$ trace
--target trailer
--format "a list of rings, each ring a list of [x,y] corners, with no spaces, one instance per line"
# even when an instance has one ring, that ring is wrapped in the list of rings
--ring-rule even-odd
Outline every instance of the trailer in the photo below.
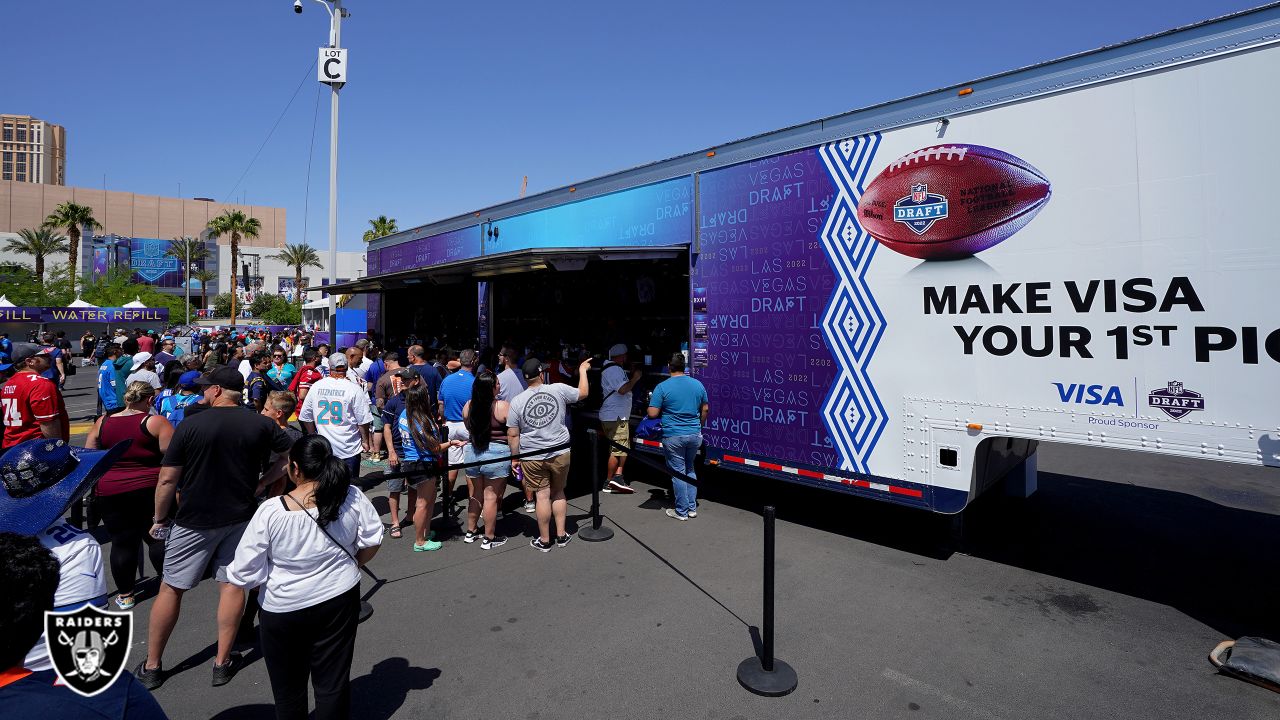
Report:
[[[657,312],[687,347],[691,373],[708,387],[711,412],[704,432],[706,463],[952,514],[997,482],[1024,496],[1034,492],[1037,444],[1057,442],[1273,467],[1280,466],[1280,324],[1277,315],[1280,233],[1270,211],[1270,173],[1279,159],[1272,127],[1280,102],[1270,90],[1280,73],[1280,5],[1274,5],[715,147],[462,215],[372,242],[368,277],[333,290],[369,293],[369,326],[388,332],[383,307],[409,308],[416,328],[436,317],[420,298],[423,289],[445,286],[453,297],[475,292],[474,334],[483,343],[503,335],[494,286],[535,276],[567,293],[610,262],[662,263],[659,282],[675,282],[678,308]]]

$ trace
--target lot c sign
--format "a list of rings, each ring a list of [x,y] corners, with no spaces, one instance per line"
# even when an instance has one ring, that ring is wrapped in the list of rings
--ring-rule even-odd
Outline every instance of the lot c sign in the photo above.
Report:
[[[317,80],[322,83],[345,83],[347,79],[347,49],[323,47],[319,49],[317,69]]]

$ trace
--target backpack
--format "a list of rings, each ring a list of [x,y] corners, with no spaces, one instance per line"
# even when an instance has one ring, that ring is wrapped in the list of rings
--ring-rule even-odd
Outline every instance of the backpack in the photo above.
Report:
[[[189,406],[195,404],[203,397],[199,395],[173,395],[164,399],[160,409],[160,414],[166,418],[176,428],[185,416],[185,409]]]

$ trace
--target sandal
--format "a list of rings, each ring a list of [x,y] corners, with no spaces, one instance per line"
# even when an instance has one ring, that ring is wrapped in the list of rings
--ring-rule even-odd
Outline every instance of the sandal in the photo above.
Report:
[[[389,534],[391,538],[402,538],[402,529],[399,524],[391,525]]]

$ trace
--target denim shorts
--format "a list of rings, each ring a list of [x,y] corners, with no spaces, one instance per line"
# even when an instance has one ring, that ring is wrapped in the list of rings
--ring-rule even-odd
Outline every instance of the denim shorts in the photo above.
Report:
[[[405,461],[401,463],[400,470],[410,474],[403,478],[404,484],[409,488],[415,490],[424,483],[434,481],[439,477],[438,469],[439,465],[433,460],[428,462],[418,461]],[[426,474],[429,470],[432,474]]]
[[[464,463],[469,463],[488,460],[496,460],[497,462],[471,467],[464,469],[465,474],[472,478],[499,479],[511,476],[510,448],[507,444],[491,441],[489,447],[483,452],[477,454],[472,443],[464,446]]]

